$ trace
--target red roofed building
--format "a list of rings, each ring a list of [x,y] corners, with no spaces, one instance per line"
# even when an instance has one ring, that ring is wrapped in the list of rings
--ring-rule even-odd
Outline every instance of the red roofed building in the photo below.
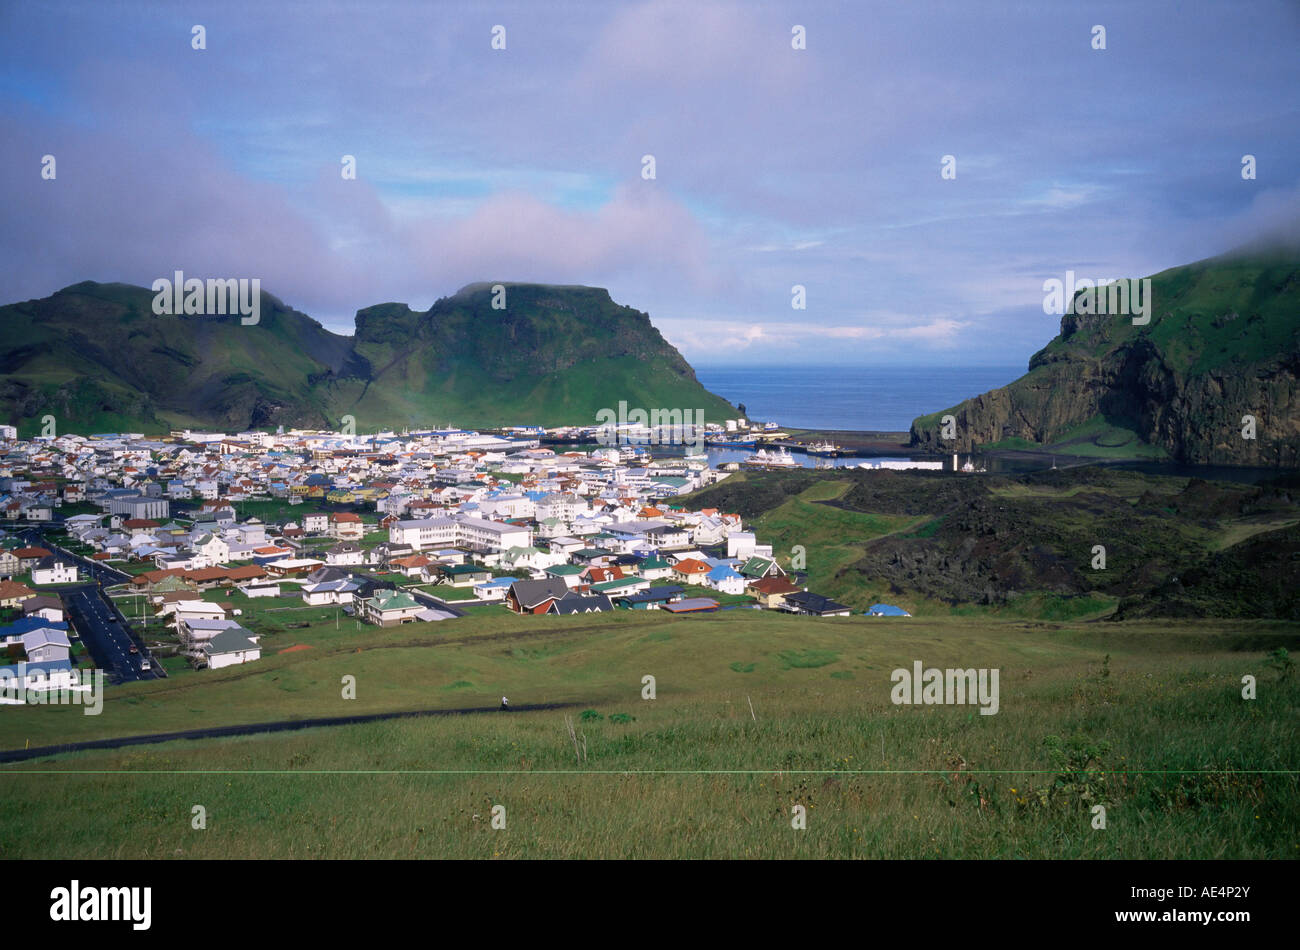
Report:
[[[38,547],[25,547],[16,549],[11,553],[20,560],[20,570],[25,571],[30,569],[43,558],[51,556],[51,551]]]
[[[35,596],[36,592],[22,584],[12,581],[0,581],[0,607],[18,607],[23,600]]]
[[[674,565],[674,573],[677,579],[684,583],[701,584],[711,569],[709,565],[695,558],[687,558]]]
[[[607,567],[597,567],[593,566],[585,568],[581,575],[587,584],[601,583],[612,580],[620,580],[627,577],[619,566]]]
[[[784,601],[785,595],[800,592],[802,588],[789,582],[784,576],[770,575],[748,584],[749,591],[763,607],[770,609],[777,609]]]

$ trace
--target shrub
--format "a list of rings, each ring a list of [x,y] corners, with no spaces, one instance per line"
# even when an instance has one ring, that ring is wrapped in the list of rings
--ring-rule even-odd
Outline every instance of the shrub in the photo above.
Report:
[[[777,655],[782,662],[784,669],[799,668],[817,668],[838,661],[839,655],[834,651],[810,649],[801,651],[793,650],[782,651]]]

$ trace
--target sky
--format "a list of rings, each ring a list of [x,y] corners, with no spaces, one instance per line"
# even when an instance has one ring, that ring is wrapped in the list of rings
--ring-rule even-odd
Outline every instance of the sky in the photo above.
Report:
[[[403,3],[0,2],[0,302],[38,298],[85,279],[150,285],[160,276],[259,277],[262,288],[338,332],[351,333],[357,309],[394,300],[421,310],[472,281],[535,281],[607,287],[615,301],[640,309],[695,364],[1021,365],[1057,332],[1060,317],[1043,313],[1045,279],[1142,277],[1262,239],[1296,239],[1300,208],[1300,2],[875,2]],[[1254,156],[1255,178],[1242,177],[1244,155]],[[355,158],[355,177],[344,177],[344,155]]]

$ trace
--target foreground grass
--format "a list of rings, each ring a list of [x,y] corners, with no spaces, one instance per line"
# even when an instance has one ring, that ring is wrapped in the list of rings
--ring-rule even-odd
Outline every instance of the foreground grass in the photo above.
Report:
[[[1298,639],[1294,630],[1277,624],[1017,624],[982,621],[813,621],[747,612],[677,620],[660,617],[562,619],[539,632],[535,618],[488,617],[438,626],[443,638],[410,629],[373,634],[369,649],[308,650],[271,658],[265,668],[168,689],[166,683],[123,687],[98,718],[61,708],[3,709],[5,746],[38,727],[66,739],[271,718],[481,704],[508,693],[514,703],[576,701],[571,711],[439,717],[66,755],[3,767],[0,854],[6,857],[1167,857],[1295,857],[1300,839],[1300,788],[1294,727],[1300,688],[1264,667],[1263,649]],[[918,659],[928,665],[1000,668],[1001,709],[984,717],[974,707],[896,706],[890,702],[890,671]],[[357,700],[341,700],[338,679],[348,669],[358,678]],[[1259,677],[1258,699],[1240,698],[1244,674]],[[807,808],[807,831],[791,829],[792,806]],[[657,698],[641,699],[642,676],[656,676]],[[1093,831],[1091,808],[1106,807],[1107,829]],[[506,829],[491,828],[492,805],[506,807]],[[207,810],[207,829],[190,826],[196,804]]]

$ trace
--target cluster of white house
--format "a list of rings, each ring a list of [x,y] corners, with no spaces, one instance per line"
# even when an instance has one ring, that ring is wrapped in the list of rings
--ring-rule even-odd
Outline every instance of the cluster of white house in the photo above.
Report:
[[[623,448],[563,451],[540,447],[535,433],[517,432],[506,438],[456,430],[358,437],[320,432],[219,434],[182,431],[160,440],[122,434],[7,442],[0,464],[0,498],[19,499],[18,518],[34,522],[31,503],[56,509],[68,503],[98,508],[58,519],[74,548],[129,573],[111,594],[147,598],[149,622],[173,632],[180,653],[210,669],[260,658],[260,635],[243,624],[241,610],[225,602],[235,590],[247,598],[290,597],[308,606],[333,606],[380,626],[454,618],[470,603],[500,603],[521,614],[626,609],[718,610],[720,597],[748,594],[754,606],[829,617],[847,614],[850,608],[805,590],[800,577],[790,577],[738,516],[711,509],[685,510],[672,499],[727,476],[692,457],[649,462],[640,451]],[[72,582],[79,578],[77,563],[55,552],[0,541],[0,578],[30,571],[34,584]],[[268,520],[240,516],[240,507],[251,501]]]
[[[30,593],[16,601],[21,616],[7,623],[0,623],[0,647],[12,655],[16,650],[24,658],[0,666],[0,704],[23,704],[30,693],[85,692],[92,687],[78,675],[71,657],[72,647],[61,601],[59,597]],[[0,596],[12,610],[12,599],[16,593],[8,583],[0,582]]]

